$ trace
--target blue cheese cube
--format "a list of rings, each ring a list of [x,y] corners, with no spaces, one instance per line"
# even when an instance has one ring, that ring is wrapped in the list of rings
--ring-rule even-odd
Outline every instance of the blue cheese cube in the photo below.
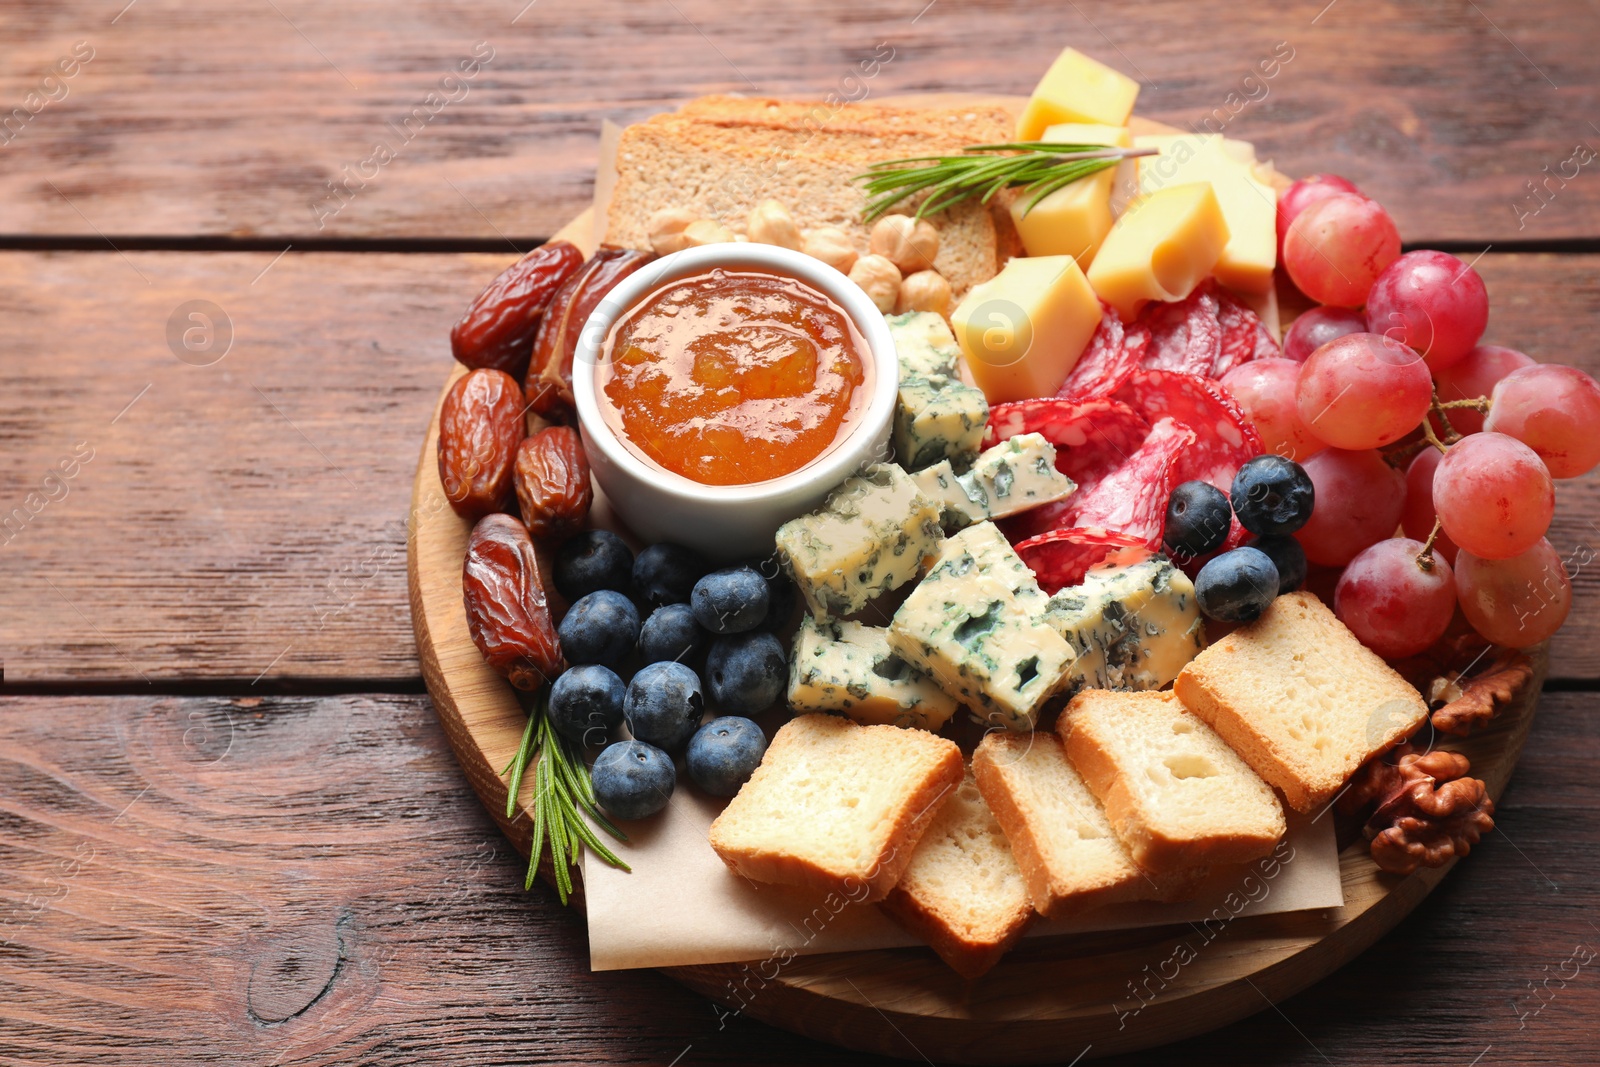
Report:
[[[937,313],[916,312],[887,319],[899,360],[900,386],[892,433],[897,461],[908,470],[916,470],[945,459],[963,460],[978,448],[986,427],[989,407],[982,393],[961,380],[957,369],[958,349],[947,325]]]
[[[915,579],[942,539],[938,506],[923,496],[909,476],[894,464],[876,464],[846,481],[830,495],[823,509],[785,523],[776,534],[777,547],[814,618],[835,618],[859,612],[871,599]]]
[[[936,564],[897,611],[889,627],[888,644],[906,660],[932,676],[948,691],[957,694],[984,722],[1019,731],[1032,729],[1041,707],[1058,686],[1073,662],[1073,651],[1053,628],[1040,620],[1047,600],[1029,571],[991,523],[980,523],[948,540]]]
[[[1162,689],[1174,680],[1184,666],[1206,647],[1205,630],[1190,579],[1163,556],[1157,555],[1138,562],[1090,569],[1082,584],[1064,589],[1049,600],[1045,619],[1075,651],[1077,657],[1065,683],[1073,691],[1083,688],[1138,690]]]
[[[954,533],[988,517],[977,503],[969,496],[949,460],[945,459],[912,474],[912,478],[924,495],[940,507],[940,523],[946,533]]]
[[[987,518],[998,519],[1065,498],[1075,490],[1075,484],[1057,469],[1055,447],[1039,433],[1028,433],[1015,436],[981,453],[967,472],[959,476],[962,487]]]
[[[841,713],[861,725],[892,725],[938,732],[961,705],[928,676],[904,660],[889,646],[887,630],[849,621],[819,623],[808,616],[803,619],[795,638],[790,661],[788,704],[796,712],[816,711]]]

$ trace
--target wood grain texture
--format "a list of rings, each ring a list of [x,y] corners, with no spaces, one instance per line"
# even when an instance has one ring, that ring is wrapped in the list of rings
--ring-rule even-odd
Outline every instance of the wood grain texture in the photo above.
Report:
[[[507,255],[308,255],[164,253],[0,253],[0,404],[0,521],[22,507],[27,521],[14,530],[0,526],[0,662],[8,682],[129,681],[229,678],[266,685],[283,678],[341,678],[415,685],[420,674],[407,617],[404,569],[409,489],[425,431],[449,367],[447,329],[483,284],[514,257]],[[1600,320],[1600,281],[1587,257],[1488,254],[1477,261],[1494,301],[1488,339],[1600,373],[1589,325]],[[1600,678],[1600,506],[1600,474],[1560,483],[1551,543],[1577,565],[1573,615],[1552,645],[1552,678]],[[166,327],[176,306],[206,298],[225,308],[234,325],[233,351],[209,368],[184,364],[167,348]],[[60,489],[44,480],[83,441],[95,455]]]
[[[1072,43],[1144,82],[1140,113],[1184,127],[1205,122],[1256,143],[1288,173],[1342,172],[1383,200],[1411,242],[1600,237],[1600,184],[1593,163],[1567,163],[1579,143],[1599,149],[1600,69],[1592,62],[1597,15],[1583,0],[1517,5],[1504,0],[1463,5],[1301,2],[1245,6],[1166,0],[1128,5],[860,0],[730,5],[707,0],[665,3],[487,0],[396,6],[371,0],[327,6],[291,0],[259,5],[142,0],[120,14],[85,0],[0,11],[0,116],[15,114],[0,146],[0,234],[477,238],[550,233],[589,201],[599,120],[629,122],[706,91],[744,91],[820,97],[947,89],[1026,94],[1061,46]],[[74,76],[52,84],[42,80],[82,40],[94,55]],[[481,41],[494,55],[473,79],[440,84]],[[865,86],[850,79],[855,66],[885,45],[893,56]],[[1257,65],[1274,57],[1292,57],[1263,79]],[[1556,174],[1539,200],[1528,189]]]
[[[544,887],[520,892],[521,863],[466,788],[426,697],[350,697],[260,699],[35,697],[0,699],[0,1060],[7,1063],[335,1065],[609,1063],[851,1064],[892,1063],[774,1032],[746,1015],[719,1017],[710,1003],[654,972],[588,973],[583,924]],[[1562,967],[1578,946],[1600,950],[1592,919],[1600,902],[1600,838],[1591,769],[1600,758],[1600,703],[1593,694],[1547,693],[1519,768],[1497,811],[1498,828],[1403,925],[1333,977],[1272,1009],[1207,1036],[1108,1064],[1467,1064],[1491,1047],[1480,1063],[1569,1065],[1590,1062],[1600,987],[1594,964]],[[944,1048],[922,1046],[932,1063],[950,1062]],[[906,950],[905,960],[935,962],[924,950]],[[919,1062],[918,1051],[902,1044],[895,1054]],[[1059,1050],[1066,1064],[1082,1047]]]

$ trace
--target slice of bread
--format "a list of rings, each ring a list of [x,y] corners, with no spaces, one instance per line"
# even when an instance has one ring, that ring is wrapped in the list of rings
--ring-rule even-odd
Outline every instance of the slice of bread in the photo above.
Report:
[[[1142,869],[1165,873],[1204,864],[1246,863],[1269,853],[1287,831],[1285,816],[1275,793],[1212,729],[1182,706],[1172,692],[1085,690],[1070,702],[1056,724],[1068,757],[1103,806],[1114,830]]]
[[[710,826],[710,845],[730,868],[754,881],[790,884],[837,892],[852,902],[881,900],[900,878],[925,830],[962,780],[963,764],[959,748],[951,741],[920,730],[885,725],[861,726],[841,717],[811,713],[791,719],[775,735],[755,773]]]
[[[925,940],[944,961],[964,977],[975,978],[990,970],[1020,937],[1034,913],[1022,872],[1013,856],[1004,833],[983,798],[970,771],[962,783],[942,807],[918,845],[911,862],[882,904],[908,930]]]
[[[1303,813],[1315,810],[1335,797],[1358,767],[1415,730],[1429,713],[1421,694],[1360,641],[1310,592],[1280,595],[1257,621],[1224,637],[1185,666],[1175,682],[1176,693],[1189,709],[1212,726],[1261,777],[1282,791],[1290,806]]]
[[[1098,800],[1068,760],[1057,737],[1049,733],[1016,734],[992,732],[983,739],[972,758],[978,788],[1005,833],[1037,912],[1051,918],[1068,917],[1101,905],[1130,900],[1179,900],[1190,894],[1207,872],[1203,867],[1176,874],[1152,874],[1141,870],[1118,838]]]
[[[860,182],[851,180],[875,163],[957,150],[967,145],[1007,140],[1011,117],[999,107],[933,108],[893,108],[861,103],[832,108],[823,103],[723,96],[692,101],[677,112],[654,117],[623,130],[617,147],[617,179],[607,209],[605,243],[647,249],[649,218],[663,208],[686,208],[723,223],[736,234],[745,234],[747,214],[764,199],[776,199],[788,209],[802,230],[828,226],[844,230],[861,254],[867,254],[870,229],[860,221],[866,198]],[[934,266],[950,283],[957,299],[975,284],[995,276],[1005,258],[1021,249],[1005,210],[968,202],[930,217],[941,238]]]

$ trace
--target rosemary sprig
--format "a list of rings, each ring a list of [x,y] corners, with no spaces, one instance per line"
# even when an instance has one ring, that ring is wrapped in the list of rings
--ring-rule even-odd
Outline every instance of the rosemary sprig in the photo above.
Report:
[[[514,820],[525,772],[532,762],[534,791],[531,807],[532,837],[524,889],[532,888],[547,840],[550,848],[559,898],[564,905],[573,891],[570,868],[576,865],[585,845],[608,863],[627,872],[632,869],[607,848],[589,826],[585,815],[618,841],[627,842],[629,838],[599,811],[586,763],[571,742],[557,734],[549,723],[546,693],[540,693],[529,710],[528,720],[517,752],[500,776],[509,776],[506,817]]]
[[[862,181],[869,198],[863,217],[870,224],[891,211],[899,203],[927,190],[929,194],[914,214],[919,219],[976,196],[986,203],[1001,189],[1020,186],[1032,196],[1023,209],[1026,215],[1040,200],[1061,187],[1105,169],[1125,159],[1156,154],[1157,148],[1130,148],[1032,141],[968,146],[962,155],[914,157],[877,164],[852,179]]]

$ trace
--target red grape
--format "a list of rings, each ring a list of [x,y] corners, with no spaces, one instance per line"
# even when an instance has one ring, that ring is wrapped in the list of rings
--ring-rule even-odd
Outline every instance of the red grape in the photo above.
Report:
[[[1565,620],[1571,605],[1571,584],[1560,557],[1546,539],[1540,538],[1526,552],[1502,560],[1483,559],[1463,549],[1454,570],[1455,589],[1464,615],[1481,636],[1492,643],[1514,648],[1526,648],[1551,636]]]
[[[1360,312],[1345,308],[1318,306],[1309,310],[1294,320],[1285,334],[1282,347],[1284,357],[1302,363],[1319,347],[1339,337],[1354,333],[1367,332],[1365,316]]]
[[[1287,359],[1267,358],[1240,365],[1224,375],[1221,381],[1250,417],[1262,441],[1262,451],[1298,461],[1323,446],[1303,425],[1296,402],[1296,390],[1301,368],[1299,363]]]
[[[1290,225],[1299,214],[1311,204],[1338,193],[1348,193],[1359,194],[1357,187],[1346,179],[1336,175],[1313,174],[1297,181],[1279,195],[1276,208],[1276,225],[1278,256],[1282,259],[1284,239]]]
[[[1459,361],[1447,367],[1434,370],[1435,385],[1440,399],[1446,402],[1463,399],[1487,398],[1498,381],[1513,371],[1535,363],[1532,359],[1519,351],[1494,345],[1478,345]],[[1475,433],[1483,429],[1484,413],[1469,409],[1456,409],[1449,412],[1450,425],[1458,432],[1464,434]]]
[[[1291,224],[1284,240],[1282,262],[1292,281],[1309,298],[1323,304],[1352,308],[1362,307],[1375,279],[1399,256],[1401,244],[1398,228],[1385,210],[1375,202],[1355,194],[1339,193],[1311,204]]]
[[[1417,354],[1404,345],[1368,332],[1339,337],[1318,349],[1302,364],[1297,390],[1297,403],[1301,418],[1314,436],[1330,445],[1345,449],[1375,448],[1398,440],[1417,427],[1428,411],[1432,395],[1432,380],[1426,365]]]
[[[1376,278],[1366,299],[1366,321],[1371,332],[1383,334],[1418,351],[1434,370],[1446,368],[1468,354],[1481,336],[1487,323],[1489,308],[1487,292],[1482,279],[1474,269],[1453,256],[1438,251],[1420,250],[1402,254]]]
[[[1375,450],[1348,451],[1326,448],[1301,462],[1314,486],[1315,506],[1310,520],[1295,534],[1311,562],[1331,566],[1343,566],[1365,548],[1392,535],[1399,524],[1405,493],[1405,479]]]
[[[1486,431],[1463,438],[1447,449],[1433,478],[1433,502],[1444,531],[1463,550],[1487,559],[1505,559],[1525,552],[1546,533],[1554,513],[1554,487],[1545,463],[1530,446],[1504,434]]]
[[[1506,434],[1530,446],[1544,461],[1553,478],[1572,478],[1587,472],[1600,462],[1600,383],[1575,368],[1554,364],[1536,364],[1512,371],[1493,387],[1491,408],[1484,421],[1484,430]]]
[[[1432,532],[1436,517],[1432,496],[1433,478],[1443,455],[1431,445],[1418,454],[1409,465],[1405,476],[1406,496],[1400,523],[1406,536],[1425,542]],[[1458,548],[1441,529],[1434,543],[1435,553],[1453,565]]]
[[[1456,592],[1451,566],[1435,555],[1426,566],[1418,562],[1424,543],[1407,538],[1388,538],[1369,547],[1356,556],[1345,569],[1335,589],[1334,608],[1339,618],[1366,646],[1386,659],[1398,659],[1417,654],[1432,646],[1447,630],[1455,610]]]

